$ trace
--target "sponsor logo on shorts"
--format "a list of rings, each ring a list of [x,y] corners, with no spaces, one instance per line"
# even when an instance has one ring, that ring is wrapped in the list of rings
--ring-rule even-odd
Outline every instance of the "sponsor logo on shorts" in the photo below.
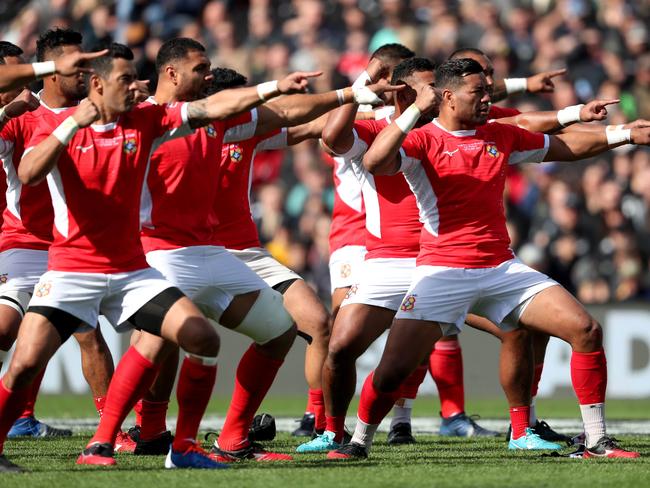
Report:
[[[51,290],[52,286],[51,282],[47,282],[45,283],[38,283],[35,290],[35,296],[40,297],[48,296]]]
[[[401,311],[410,311],[414,309],[417,295],[413,294],[406,296],[403,300],[401,305],[400,308]]]
[[[352,271],[350,263],[346,263],[341,266],[340,271],[340,277],[343,278],[347,278],[351,275]]]
[[[209,137],[214,138],[217,136],[217,132],[213,125],[212,124],[208,124],[205,128],[206,132]]]
[[[243,157],[242,148],[238,145],[232,145],[229,150],[229,154],[230,158],[233,163],[236,163],[241,161]]]
[[[486,150],[489,156],[496,158],[497,157],[500,155],[499,151],[496,146],[497,145],[490,144],[486,145]]]
[[[137,150],[137,142],[135,138],[131,137],[126,139],[125,138],[123,145],[123,149],[126,154],[134,154]]]
[[[8,279],[8,273],[2,273],[4,274],[0,274],[0,284],[4,284],[7,283]]]
[[[349,299],[357,293],[358,289],[358,285],[355,284],[350,287],[345,296],[345,299]]]

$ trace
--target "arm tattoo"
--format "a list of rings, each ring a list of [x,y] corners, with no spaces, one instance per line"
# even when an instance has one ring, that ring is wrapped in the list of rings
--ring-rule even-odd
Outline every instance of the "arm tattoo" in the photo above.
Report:
[[[207,101],[204,99],[196,101],[190,102],[188,105],[188,117],[191,127],[194,128],[200,127],[204,125],[210,121],[208,117],[207,105]]]

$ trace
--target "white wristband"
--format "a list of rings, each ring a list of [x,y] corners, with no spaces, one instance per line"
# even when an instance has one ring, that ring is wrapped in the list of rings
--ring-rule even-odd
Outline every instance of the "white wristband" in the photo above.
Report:
[[[560,110],[557,113],[557,117],[559,124],[563,127],[581,121],[580,116],[580,112],[584,104],[580,104],[578,105],[570,106]]]
[[[395,121],[395,123],[402,132],[406,134],[415,126],[421,116],[421,112],[415,104],[411,104]]]
[[[605,133],[606,131],[607,142],[609,146],[618,145],[621,143],[626,143],[631,142],[631,129],[623,129],[622,125],[614,126],[610,125],[606,127]]]
[[[272,95],[276,94],[278,91],[278,80],[274,80],[267,82],[261,83],[257,85],[257,92],[259,97],[262,101],[266,101]]]
[[[524,92],[527,90],[527,78],[505,78],[504,81],[506,92],[509,95]]]
[[[369,74],[364,70],[354,82],[352,85],[353,88],[364,86],[370,82],[371,82],[371,79]]]
[[[5,108],[5,107],[1,108],[0,109],[0,123],[3,123],[12,118],[6,113]]]
[[[344,90],[342,89],[337,89],[336,92],[337,97],[339,106],[343,105],[345,102],[345,97]]]
[[[45,62],[40,62],[32,63],[33,70],[36,78],[39,79],[45,76],[51,75],[56,72],[56,67],[54,61],[47,61]]]
[[[63,146],[67,145],[68,143],[79,129],[79,126],[75,119],[71,116],[69,116],[52,132],[52,136],[53,136],[60,141]]]

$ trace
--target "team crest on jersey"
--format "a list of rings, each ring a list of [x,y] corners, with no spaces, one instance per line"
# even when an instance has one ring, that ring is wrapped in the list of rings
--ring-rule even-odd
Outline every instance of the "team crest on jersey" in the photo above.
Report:
[[[343,278],[347,278],[351,275],[352,271],[350,263],[346,263],[341,266],[340,271],[340,277]]]
[[[230,149],[229,150],[229,155],[232,162],[236,163],[241,161],[243,157],[243,155],[242,150],[240,146],[235,144],[236,145],[231,145]]]
[[[212,124],[208,124],[205,128],[206,132],[209,137],[214,138],[217,136],[217,132],[213,125]]]
[[[35,289],[35,296],[40,297],[48,296],[51,290],[52,286],[51,282],[48,282],[44,283],[38,283],[38,284]]]
[[[495,158],[499,156],[500,153],[499,152],[496,146],[492,144],[488,144],[486,147],[486,152],[487,150],[488,155]]]
[[[401,305],[400,308],[402,311],[410,311],[414,309],[417,295],[413,294],[406,296],[403,300]]]
[[[8,273],[2,273],[4,274],[0,274],[0,284],[4,284],[7,283],[8,279]]]
[[[357,293],[358,289],[358,285],[354,284],[356,285],[352,285],[348,290],[345,296],[345,299],[349,299]]]
[[[123,149],[126,154],[133,154],[136,152],[137,148],[137,142],[135,138],[131,137],[126,139],[125,138],[123,145]]]

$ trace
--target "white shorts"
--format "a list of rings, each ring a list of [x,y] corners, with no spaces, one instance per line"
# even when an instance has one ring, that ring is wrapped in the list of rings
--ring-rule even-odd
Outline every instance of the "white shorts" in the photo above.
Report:
[[[405,295],[411,285],[416,267],[416,258],[376,258],[365,261],[361,269],[359,282],[351,287],[341,305],[343,307],[350,304],[362,304],[380,307],[395,311],[399,309]]]
[[[211,319],[218,321],[223,312],[227,308],[234,296],[259,290],[269,287],[262,279],[240,260],[235,257],[222,246],[193,246],[170,250],[157,250],[147,253],[146,258],[149,265],[161,272],[164,278],[179,288]]]
[[[0,296],[6,291],[23,291],[32,293],[35,286],[41,276],[47,271],[48,255],[48,251],[27,249],[11,249],[0,253]]]
[[[501,264],[497,267],[470,269],[423,265],[416,267],[412,283],[396,315],[396,319],[413,319],[439,322],[449,326],[442,329],[446,335],[458,332],[462,329],[466,316],[470,312],[490,320],[504,330],[511,330],[516,328],[525,303],[542,290],[559,284],[547,276],[523,264],[517,257]]]
[[[268,286],[273,287],[283,282],[290,280],[302,279],[299,275],[280,263],[264,248],[257,247],[241,250],[227,249],[231,253],[242,261],[263,280],[265,281]]]
[[[360,272],[363,268],[365,256],[367,252],[365,246],[345,246],[338,249],[331,254],[329,261],[331,288],[332,294],[336,288],[346,288],[351,286],[360,282],[361,278]]]
[[[62,310],[80,319],[84,326],[80,329],[96,328],[99,314],[104,315],[117,331],[121,331],[133,327],[125,321],[143,306],[164,290],[175,286],[164,279],[160,272],[152,268],[112,274],[71,272],[67,271],[48,271],[40,278],[29,306],[45,306]]]

